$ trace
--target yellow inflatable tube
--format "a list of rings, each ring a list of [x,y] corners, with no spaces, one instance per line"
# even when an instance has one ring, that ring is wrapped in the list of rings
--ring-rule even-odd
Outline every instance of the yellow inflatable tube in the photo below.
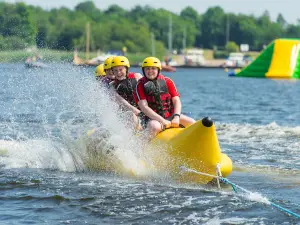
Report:
[[[219,144],[214,124],[210,118],[207,117],[186,128],[176,128],[166,130],[157,135],[153,141],[153,144],[159,146],[165,146],[157,149],[165,152],[158,152],[157,156],[152,159],[156,168],[169,171],[181,182],[188,182],[205,184],[211,181],[214,178],[191,173],[183,173],[179,170],[181,166],[213,175],[218,175],[217,170],[217,166],[219,165],[221,174],[224,177],[228,176],[232,170],[232,161],[226,154],[222,153]],[[162,160],[160,156],[167,154],[171,160]]]
[[[223,177],[228,176],[232,170],[232,161],[227,155],[221,152],[214,124],[212,120],[207,117],[186,128],[174,128],[168,129],[158,134],[152,141],[150,145],[143,150],[145,156],[140,159],[130,160],[124,155],[102,153],[99,155],[92,147],[88,154],[90,155],[88,164],[90,168],[98,168],[102,170],[115,172],[121,174],[140,177],[145,175],[161,173],[170,175],[179,182],[190,183],[196,183],[205,184],[211,181],[213,177],[187,172],[183,172],[181,168],[183,167],[216,176],[220,172]],[[216,168],[221,168],[218,172]]]

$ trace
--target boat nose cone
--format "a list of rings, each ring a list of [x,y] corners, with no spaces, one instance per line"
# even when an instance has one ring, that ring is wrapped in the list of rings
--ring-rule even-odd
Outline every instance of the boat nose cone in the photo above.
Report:
[[[213,124],[213,122],[211,118],[210,117],[206,117],[202,119],[202,124],[206,127],[211,127]]]

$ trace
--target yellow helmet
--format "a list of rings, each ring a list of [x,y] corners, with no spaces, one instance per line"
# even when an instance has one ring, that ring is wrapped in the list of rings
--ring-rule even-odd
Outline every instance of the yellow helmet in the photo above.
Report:
[[[127,66],[125,67],[130,68],[130,64],[128,59],[124,56],[115,56],[112,61],[111,66],[111,67],[122,66]]]
[[[97,66],[95,72],[95,76],[97,77],[101,76],[105,76],[106,74],[104,70],[104,64],[101,64]]]
[[[160,69],[161,70],[162,68],[161,63],[159,59],[155,57],[148,57],[144,59],[142,64],[142,68],[147,67],[156,67]]]
[[[104,70],[111,69],[112,65],[111,64],[114,57],[113,56],[109,56],[111,57],[106,58],[104,62]]]

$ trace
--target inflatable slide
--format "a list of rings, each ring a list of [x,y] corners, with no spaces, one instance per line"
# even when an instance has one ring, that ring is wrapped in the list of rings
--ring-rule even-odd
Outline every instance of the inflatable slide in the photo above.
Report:
[[[299,52],[300,48],[300,39],[277,39],[267,46],[254,61],[247,66],[241,70],[235,73],[232,72],[228,75],[239,77],[254,77],[278,79],[300,79],[300,56]]]

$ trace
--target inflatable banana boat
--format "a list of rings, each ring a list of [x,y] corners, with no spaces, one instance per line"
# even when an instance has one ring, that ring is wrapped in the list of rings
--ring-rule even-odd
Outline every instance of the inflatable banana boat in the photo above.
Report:
[[[225,177],[231,173],[232,169],[232,161],[227,155],[221,152],[214,124],[210,118],[207,117],[186,128],[175,128],[167,129],[156,136],[149,146],[150,147],[144,150],[146,157],[141,159],[125,163],[119,160],[120,159],[128,158],[128,156],[114,157],[109,158],[110,154],[103,154],[99,158],[93,154],[91,157],[96,164],[102,169],[135,176],[144,175],[148,173],[153,173],[153,168],[156,173],[167,173],[180,182],[189,183],[196,183],[205,184],[213,180],[213,176],[222,176]],[[202,175],[182,171],[183,167],[198,171],[204,173],[212,175],[212,176]]]
[[[178,180],[182,182],[203,183],[208,183],[214,178],[193,173],[182,173],[181,168],[183,167],[195,170],[200,172],[218,176],[226,177],[232,172],[232,161],[226,154],[222,153],[219,144],[214,124],[210,118],[207,117],[186,128],[176,128],[168,129],[158,134],[155,138],[152,143],[157,146],[158,151],[161,151],[157,156],[152,158],[154,166],[157,168],[168,171]],[[166,154],[170,160],[164,160]]]
[[[109,153],[100,154],[100,156],[96,154],[98,151],[92,150],[89,158],[91,159],[89,163],[91,169],[96,168],[101,170],[110,171],[120,174],[124,174],[138,176],[143,176],[149,174],[157,174],[166,173],[179,182],[190,183],[196,183],[205,184],[213,180],[214,176],[219,176],[226,177],[232,172],[232,161],[227,155],[221,152],[214,124],[210,118],[207,117],[186,128],[175,128],[167,129],[156,136],[148,146],[143,149],[144,157],[140,159],[130,160],[130,155],[117,151],[119,149],[109,150]],[[203,173],[212,175],[213,176],[201,175],[194,173],[184,172],[182,168],[186,168]],[[104,146],[98,140],[95,146]]]

